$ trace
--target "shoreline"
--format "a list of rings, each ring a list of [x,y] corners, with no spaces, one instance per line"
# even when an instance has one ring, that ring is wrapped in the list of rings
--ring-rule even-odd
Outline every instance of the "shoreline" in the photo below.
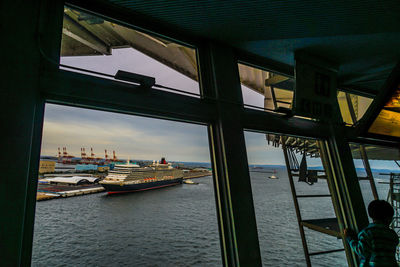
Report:
[[[106,191],[102,186],[97,184],[83,185],[70,185],[58,183],[59,184],[51,184],[45,185],[46,187],[42,186],[38,187],[36,198],[37,201],[43,201],[60,198],[65,198],[98,193]],[[183,180],[200,178],[208,176],[212,176],[212,171],[205,171],[197,172],[195,171],[193,172],[184,173]]]

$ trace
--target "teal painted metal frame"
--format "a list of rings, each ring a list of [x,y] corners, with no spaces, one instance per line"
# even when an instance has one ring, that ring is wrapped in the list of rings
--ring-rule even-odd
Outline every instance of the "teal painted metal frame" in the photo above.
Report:
[[[31,143],[29,172],[24,210],[24,218],[17,222],[7,222],[21,224],[22,237],[19,248],[14,248],[21,253],[11,265],[30,266],[35,205],[37,171],[40,149],[44,102],[48,102],[174,120],[207,125],[209,129],[210,150],[214,173],[214,182],[223,264],[227,266],[261,266],[261,260],[256,226],[243,130],[247,129],[255,131],[307,136],[328,139],[332,150],[342,145],[348,146],[345,136],[337,136],[337,128],[347,132],[344,126],[338,125],[335,131],[330,125],[296,118],[288,118],[281,115],[247,109],[242,106],[241,94],[237,66],[239,60],[270,69],[275,67],[277,72],[291,74],[290,68],[274,62],[267,62],[252,55],[244,55],[232,48],[182,33],[140,16],[132,19],[132,14],[109,4],[105,1],[86,1],[70,0],[69,3],[105,16],[126,25],[133,26],[164,34],[172,38],[197,47],[198,51],[199,70],[202,98],[198,99],[167,92],[153,90],[146,92],[136,86],[60,70],[56,64],[59,60],[59,53],[61,37],[63,1],[42,0],[38,41],[42,54],[39,67],[41,73],[39,85],[33,85],[38,91],[38,98],[30,100],[35,102],[33,128]],[[338,190],[343,190],[345,205],[361,207],[358,199],[362,198],[355,183],[347,181],[345,172],[341,179],[343,186]],[[339,169],[349,169],[352,177],[354,165],[343,162],[343,158],[351,157],[349,149],[335,152],[335,161],[345,165]],[[351,227],[360,228],[364,223],[366,214],[350,212],[352,220]],[[96,88],[96,95],[84,90],[89,87]],[[115,95],[110,100],[106,100],[111,94]]]

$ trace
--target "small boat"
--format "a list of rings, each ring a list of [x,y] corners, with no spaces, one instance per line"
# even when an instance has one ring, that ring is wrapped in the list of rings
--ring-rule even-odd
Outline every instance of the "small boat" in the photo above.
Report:
[[[274,175],[272,175],[267,178],[274,179],[278,179],[278,177]]]
[[[182,182],[186,184],[191,184],[195,185],[196,184],[200,184],[196,182],[191,181],[193,180],[187,179]]]

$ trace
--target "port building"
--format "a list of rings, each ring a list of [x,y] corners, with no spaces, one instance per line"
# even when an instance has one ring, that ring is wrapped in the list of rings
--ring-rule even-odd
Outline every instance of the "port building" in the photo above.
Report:
[[[266,134],[266,140],[286,151],[290,175],[295,175],[296,166],[290,160],[290,151],[303,150],[309,155],[322,157],[337,218],[320,221],[303,221],[299,215],[299,230],[305,227],[341,238],[341,231],[347,227],[359,231],[369,223],[353,159],[356,153],[368,166],[368,158],[376,160],[398,160],[400,139],[399,91],[400,81],[400,5],[396,0],[373,1],[298,1],[203,1],[61,0],[15,1],[5,0],[0,3],[2,43],[1,97],[3,133],[1,142],[3,155],[1,162],[0,197],[0,266],[30,266],[31,260],[38,174],[40,170],[40,153],[45,103],[53,103],[206,125],[208,129],[212,162],[222,262],[224,266],[262,266],[244,135],[244,129]],[[114,74],[106,74],[87,69],[61,64],[60,57],[102,55],[107,56],[120,47],[132,47],[174,69],[200,84],[198,95],[158,83],[154,78],[121,70]],[[259,108],[249,105],[242,96],[241,83],[263,97],[264,104]],[[357,266],[360,259],[342,242],[349,266]],[[304,238],[304,266],[311,266],[311,256]],[[363,177],[369,180],[373,189],[373,176]],[[310,183],[315,176],[302,177]],[[293,199],[297,210],[296,194]],[[336,251],[323,251],[317,255]]]
[[[54,161],[44,160],[40,160],[39,167],[39,174],[50,173],[54,172],[55,170],[56,162]]]

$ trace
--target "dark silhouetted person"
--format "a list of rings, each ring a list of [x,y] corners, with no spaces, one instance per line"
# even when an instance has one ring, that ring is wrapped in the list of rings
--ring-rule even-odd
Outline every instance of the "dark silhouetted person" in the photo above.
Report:
[[[389,227],[394,215],[394,211],[391,205],[387,202],[383,200],[373,200],[368,207],[368,213],[371,218],[374,221],[361,231],[358,235],[351,229],[345,229],[344,234],[351,248],[360,258],[360,267],[365,267],[369,266],[378,267],[389,266],[391,267],[398,266],[395,256],[396,250],[399,240],[399,238],[395,231],[390,228]]]

